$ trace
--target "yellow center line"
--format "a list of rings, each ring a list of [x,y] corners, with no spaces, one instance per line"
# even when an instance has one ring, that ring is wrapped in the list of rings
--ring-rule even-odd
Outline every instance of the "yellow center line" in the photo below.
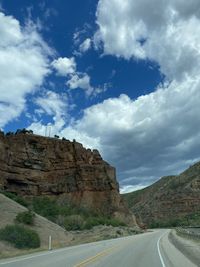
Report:
[[[83,267],[88,264],[96,261],[97,259],[107,255],[108,254],[112,251],[113,251],[119,247],[119,244],[118,246],[114,246],[99,253],[94,256],[87,259],[74,266],[75,267]]]
[[[100,258],[109,254],[109,253],[114,251],[120,248],[122,248],[132,242],[133,241],[128,240],[128,242],[126,241],[122,243],[124,244],[116,245],[101,252],[92,257],[89,258],[81,262],[74,266],[75,267],[83,267],[98,260]]]

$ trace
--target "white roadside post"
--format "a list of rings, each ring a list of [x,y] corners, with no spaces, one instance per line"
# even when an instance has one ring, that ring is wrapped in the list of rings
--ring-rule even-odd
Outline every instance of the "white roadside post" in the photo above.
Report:
[[[49,250],[52,250],[52,238],[50,234],[49,239]]]

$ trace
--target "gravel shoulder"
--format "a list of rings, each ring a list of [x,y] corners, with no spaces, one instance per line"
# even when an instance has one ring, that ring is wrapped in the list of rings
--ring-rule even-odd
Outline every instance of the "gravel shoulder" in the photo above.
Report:
[[[178,249],[188,258],[197,266],[200,266],[200,241],[193,240],[186,237],[179,236],[176,232],[177,231],[173,229],[170,233],[169,235],[169,239],[172,244]]]

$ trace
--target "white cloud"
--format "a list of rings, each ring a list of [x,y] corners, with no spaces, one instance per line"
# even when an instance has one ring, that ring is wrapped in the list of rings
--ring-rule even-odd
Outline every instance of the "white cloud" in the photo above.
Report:
[[[57,116],[61,116],[66,114],[68,104],[67,99],[67,97],[56,93],[52,91],[46,91],[43,95],[42,97],[38,97],[35,101],[36,104],[42,109],[47,113],[45,114],[51,115],[56,114]]]
[[[87,51],[91,48],[91,45],[92,43],[90,38],[86,38],[88,39],[85,39],[83,43],[79,46],[79,49],[81,53],[85,53]]]
[[[140,184],[136,185],[131,185],[121,186],[120,189],[120,193],[123,194],[129,193],[135,191],[140,190],[144,188],[145,188],[145,186]]]
[[[75,72],[76,70],[76,63],[74,57],[70,58],[65,57],[63,58],[59,57],[59,58],[53,61],[52,64],[53,68],[56,70],[58,75],[62,76],[66,76]]]
[[[77,71],[77,65],[74,57],[70,58],[65,58],[67,57],[61,58],[61,57],[56,60],[55,60],[51,63],[52,67],[56,70],[58,75],[66,77],[67,79],[66,85],[71,89],[83,89],[85,92],[87,96],[96,95],[106,91],[107,87],[106,88],[106,83],[103,87],[99,87],[95,88],[91,85],[91,80],[90,76],[86,73]]]
[[[81,131],[83,132],[79,132],[76,127],[75,128],[73,124],[71,125],[70,125],[59,132],[60,135],[69,139],[69,140],[73,140],[74,139],[83,144],[86,148],[99,149],[100,149],[100,138],[101,137],[97,136],[96,137],[88,135],[88,133]]]
[[[88,74],[84,73],[75,73],[75,74],[71,76],[71,79],[67,81],[67,87],[68,85],[70,89],[75,89],[79,88],[84,89],[86,93],[88,96],[92,94],[93,90],[93,88],[90,83],[90,76]]]
[[[1,34],[0,43],[0,74],[1,78],[0,87],[0,127],[2,127],[11,120],[18,117],[25,107],[27,94],[31,93],[38,89],[42,84],[46,75],[49,73],[48,62],[49,64],[48,56],[53,53],[38,33],[36,28],[30,21],[26,26],[22,28],[17,20],[11,16],[6,16],[0,11],[0,36]]]
[[[58,134],[63,128],[68,118],[68,100],[66,95],[61,95],[56,93],[52,91],[46,91],[43,95],[39,97],[35,100],[35,104],[40,108],[36,110],[36,115],[44,114],[44,113],[52,117],[51,130],[51,135]],[[41,121],[36,120],[36,121],[31,124],[28,128],[32,129],[35,133],[43,135],[45,134],[47,125],[46,125]]]
[[[110,54],[128,59],[132,58],[149,59],[157,62],[160,66],[161,72],[165,74],[169,79],[180,79],[188,75],[196,73],[200,66],[200,13],[200,2],[197,0],[191,2],[176,0],[165,1],[155,0],[151,1],[145,0],[138,1],[126,0],[100,0],[98,4],[97,15],[97,22],[99,29],[95,36],[96,46],[102,42],[105,54]]]

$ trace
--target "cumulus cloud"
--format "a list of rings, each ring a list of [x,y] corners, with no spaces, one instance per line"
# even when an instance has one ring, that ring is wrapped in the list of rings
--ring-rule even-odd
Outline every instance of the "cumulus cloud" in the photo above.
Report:
[[[66,84],[70,90],[78,89],[82,89],[84,90],[86,95],[89,96],[95,96],[101,93],[106,91],[109,86],[108,87],[106,83],[102,86],[97,87],[93,87],[91,84],[91,80],[90,76],[86,73],[78,71],[77,70],[77,65],[74,57],[70,58],[65,57],[63,58],[60,57],[52,62],[51,65],[56,71],[59,76],[61,76],[66,77],[67,81]]]
[[[51,65],[52,65],[52,67],[56,70],[58,75],[61,76],[66,76],[70,74],[75,73],[76,69],[76,63],[74,57],[70,58],[64,57],[65,58],[60,57],[59,58],[53,61]]]
[[[75,89],[79,88],[84,89],[86,93],[88,96],[92,94],[93,90],[93,88],[90,83],[90,78],[88,74],[84,73],[73,73],[75,74],[70,77],[72,78],[67,81],[67,87],[68,85],[70,89]]]
[[[189,2],[178,0],[163,1],[157,0],[150,1],[146,0],[137,1],[127,0],[114,0],[108,1],[104,0],[100,0],[98,4],[97,13],[97,22],[99,29],[95,36],[95,41],[97,46],[102,42],[105,54],[110,54],[128,59],[132,58],[143,59],[147,59],[155,61],[159,64],[161,72],[165,74],[170,79],[180,79],[189,74],[194,74],[200,66],[200,34],[200,4],[198,0],[193,0]]]
[[[19,116],[24,109],[26,104],[26,98],[29,93],[32,93],[41,86],[45,78],[49,73],[48,65],[49,61],[48,57],[53,53],[46,43],[42,39],[33,23],[29,22],[25,27],[21,27],[19,21],[11,16],[7,16],[0,12],[0,74],[1,78],[0,87],[0,127],[2,127],[15,118]]]

